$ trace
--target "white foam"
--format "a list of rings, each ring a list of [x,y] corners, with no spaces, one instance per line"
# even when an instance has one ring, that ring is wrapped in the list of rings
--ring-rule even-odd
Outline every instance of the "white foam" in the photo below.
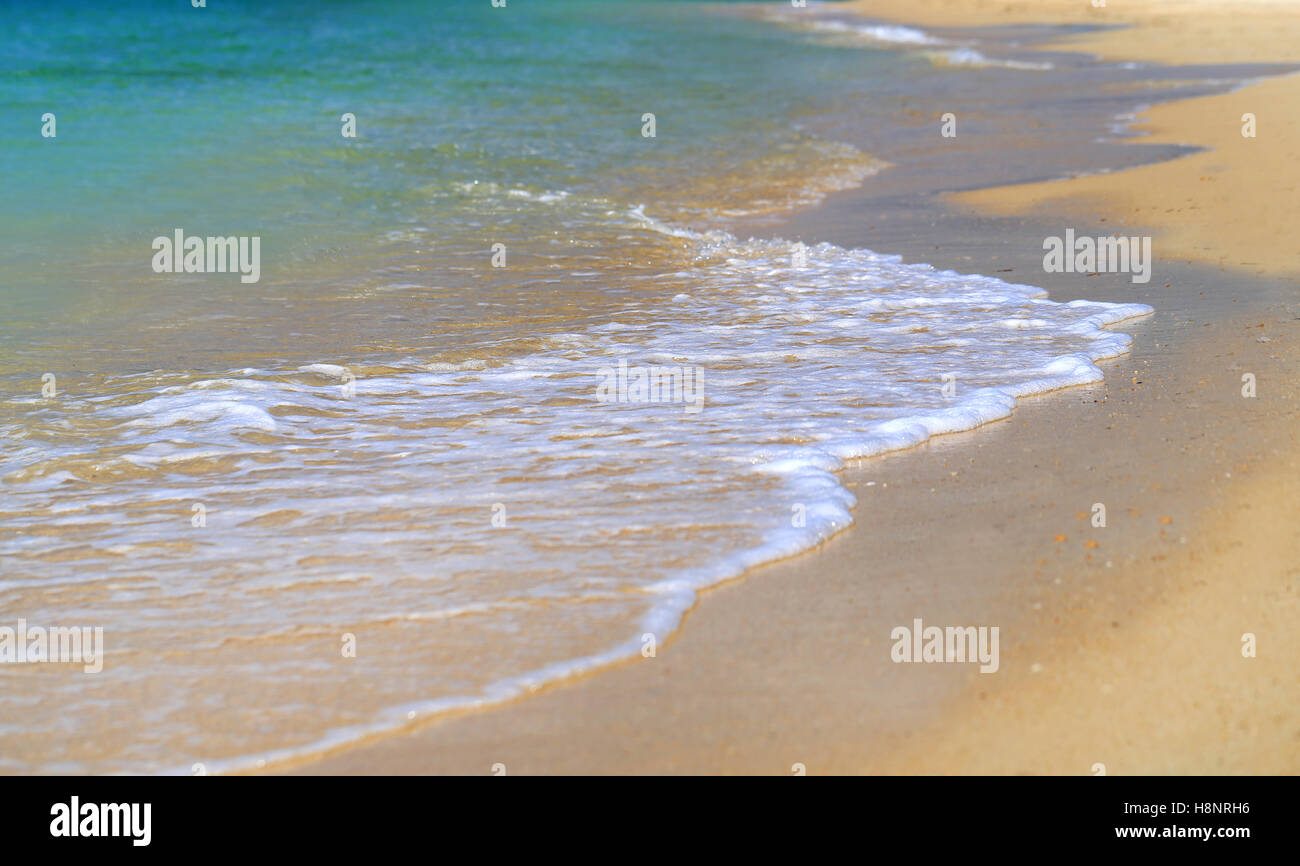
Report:
[[[818,18],[783,10],[767,13],[764,17],[769,21],[790,28],[824,34],[839,41],[857,42],[865,47],[884,46],[917,51],[934,63],[951,66],[992,67],[1029,71],[1043,71],[1053,69],[1055,64],[1044,61],[1029,61],[1004,58],[992,58],[977,50],[972,42],[956,42],[944,39],[916,28],[898,25],[863,23],[840,18]]]
[[[1054,64],[1044,61],[1026,61],[1003,58],[991,58],[976,49],[968,47],[926,53],[934,61],[953,66],[994,67],[1027,71],[1044,71],[1054,69]]]
[[[631,223],[694,243],[697,265],[662,277],[663,302],[642,304],[599,326],[545,337],[542,350],[520,357],[461,360],[413,358],[377,376],[358,376],[350,397],[337,385],[347,368],[328,360],[287,370],[249,370],[185,382],[120,380],[115,389],[139,399],[36,410],[66,433],[86,418],[112,422],[92,433],[31,438],[0,453],[11,511],[41,524],[57,504],[74,523],[86,514],[80,542],[104,554],[65,561],[32,560],[34,533],[12,532],[0,540],[0,553],[15,563],[0,586],[54,585],[146,574],[150,585],[134,587],[140,605],[167,604],[167,622],[200,622],[214,634],[291,640],[301,630],[335,634],[401,611],[421,613],[411,621],[484,630],[453,667],[432,667],[411,683],[405,660],[436,649],[439,631],[417,632],[399,657],[368,656],[364,692],[379,701],[368,721],[341,723],[322,706],[319,718],[297,715],[275,749],[238,749],[204,759],[212,772],[316,753],[453,709],[505,701],[540,685],[637,654],[643,634],[670,635],[701,590],[758,564],[809,549],[850,524],[855,498],[835,474],[848,462],[1004,418],[1020,396],[1100,380],[1096,361],[1125,352],[1131,338],[1104,327],[1151,311],[1144,304],[1052,303],[1040,288],[940,270],[867,251],[735,238],[666,225],[638,208]],[[602,372],[619,362],[702,367],[704,403],[696,414],[675,403],[611,403],[594,400]],[[263,687],[350,675],[347,667],[258,667]],[[71,459],[135,473],[108,486],[65,476],[56,489],[47,482]],[[190,666],[168,687],[177,700],[230,678]],[[164,751],[126,766],[87,767],[95,772],[188,767],[195,756]],[[167,669],[128,655],[118,663],[154,684]],[[190,500],[206,506],[206,531],[190,531]],[[597,638],[606,622],[623,623],[618,639]],[[104,625],[130,635],[140,624],[129,619]],[[503,529],[491,521],[498,504],[509,517]],[[99,515],[134,514],[128,524]],[[198,735],[181,727],[175,741]]]
[[[812,21],[811,28],[838,33],[850,33],[864,37],[874,42],[908,45],[930,45],[943,44],[941,40],[919,29],[898,25],[883,25],[855,24],[836,20]]]
[[[318,363],[298,367],[299,372],[312,372],[340,379],[346,379],[351,376],[350,371],[345,367],[339,365]]]

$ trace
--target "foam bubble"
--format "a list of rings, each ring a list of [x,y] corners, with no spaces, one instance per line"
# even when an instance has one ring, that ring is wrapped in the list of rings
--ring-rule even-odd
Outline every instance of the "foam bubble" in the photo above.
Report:
[[[484,705],[638,652],[642,633],[667,637],[701,590],[758,564],[809,549],[850,524],[856,499],[836,474],[845,463],[1006,417],[1018,397],[1102,379],[1096,360],[1125,352],[1131,339],[1105,327],[1151,311],[1146,305],[1050,301],[1038,287],[940,270],[865,250],[748,240],[668,226],[638,208],[628,219],[693,244],[693,266],[661,277],[663,301],[632,306],[614,320],[540,340],[536,352],[509,359],[438,361],[416,357],[356,378],[354,394],[344,395],[337,382],[348,370],[331,362],[190,378],[123,377],[98,399],[30,410],[48,432],[0,452],[13,531],[0,538],[8,588],[130,580],[134,602],[121,611],[165,610],[147,629],[133,619],[104,624],[144,646],[115,660],[119,676],[135,676],[182,701],[228,682],[228,665],[247,665],[267,691],[349,686],[365,702],[272,726],[280,749],[243,746],[236,726],[224,755],[209,756],[214,769],[308,753],[455,708]],[[599,386],[620,363],[698,369],[702,401],[624,402],[597,399]],[[315,665],[311,641],[368,624],[401,642],[353,667]],[[224,638],[176,672],[152,663],[148,649],[182,642],[187,622]],[[94,771],[186,766],[191,723],[178,717],[164,744],[147,758]],[[35,558],[54,506],[64,509],[58,529],[80,546],[65,557]],[[93,708],[96,725],[118,725],[110,692]],[[67,619],[56,595],[28,618]],[[191,528],[191,507],[203,504],[207,529]],[[412,679],[410,659],[438,659]]]

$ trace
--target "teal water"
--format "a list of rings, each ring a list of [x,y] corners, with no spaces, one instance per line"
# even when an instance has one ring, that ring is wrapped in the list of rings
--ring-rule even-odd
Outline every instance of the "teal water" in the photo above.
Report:
[[[320,317],[349,312],[316,277],[325,270],[328,284],[372,275],[376,246],[386,242],[428,272],[427,287],[437,287],[450,267],[481,269],[492,243],[506,243],[516,262],[543,267],[606,234],[606,211],[644,203],[657,217],[686,217],[697,225],[724,211],[776,210],[809,197],[828,176],[856,174],[865,157],[808,129],[838,101],[861,91],[874,52],[834,51],[736,14],[704,14],[700,4],[553,0],[515,4],[449,2],[222,3],[202,10],[175,3],[7,4],[0,69],[0,173],[6,180],[0,224],[7,241],[0,253],[0,298],[20,313],[0,329],[3,349],[32,351],[22,327],[67,328],[80,363],[104,370],[123,362],[144,369],[175,364],[178,352],[199,363],[241,338],[205,325],[202,306],[153,278],[150,240],[177,227],[202,235],[261,235],[264,284],[317,297]],[[168,357],[81,354],[109,332],[139,344],[141,320],[193,318],[185,346],[167,346]],[[259,290],[220,280],[202,283],[204,296],[250,307],[251,335],[283,311],[258,309]],[[281,333],[244,347],[254,356],[294,351]],[[57,116],[57,139],[40,137],[42,114]],[[357,116],[357,138],[340,135],[344,112]],[[656,114],[657,137],[642,137],[642,115]],[[90,313],[96,326],[77,330]]]
[[[1048,301],[1040,289],[912,265],[865,250],[739,239],[728,230],[788,213],[889,170],[838,132],[860,125],[897,123],[913,89],[968,75],[850,33],[776,25],[743,4],[636,2],[240,3],[222,1],[198,10],[177,3],[0,5],[0,303],[0,626],[103,627],[103,670],[8,661],[0,640],[0,772],[216,771],[305,756],[465,708],[492,704],[642,651],[647,634],[663,644],[704,587],[813,546],[851,523],[854,498],[834,474],[847,462],[1006,416],[1018,396],[1099,379],[1095,360],[1125,352],[1128,337],[1101,329],[1149,307]],[[261,237],[261,281],[245,285],[236,274],[154,273],[152,239],[178,228],[189,234]],[[44,112],[57,114],[57,138],[39,136]],[[341,137],[341,114],[355,114],[357,138]],[[645,113],[656,115],[656,136],[642,136]]]

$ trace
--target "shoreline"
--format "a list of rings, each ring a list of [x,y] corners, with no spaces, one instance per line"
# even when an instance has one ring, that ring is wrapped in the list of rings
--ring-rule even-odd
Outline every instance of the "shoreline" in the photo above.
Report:
[[[790,763],[804,763],[810,772],[1032,772],[1070,772],[1062,755],[1008,720],[1023,717],[1023,706],[1059,708],[1044,691],[1068,686],[1035,674],[1061,666],[1027,659],[1068,657],[1099,612],[1072,610],[1091,594],[1128,597],[1123,623],[1148,638],[1158,628],[1178,630],[1160,610],[1195,595],[1177,573],[1138,564],[1146,545],[1165,543],[1166,526],[1202,526],[1194,540],[1159,555],[1170,561],[1209,557],[1225,536],[1204,527],[1240,510],[1221,504],[1198,518],[1177,492],[1125,510],[1169,512],[1182,508],[1169,525],[1124,527],[1095,548],[1077,548],[1078,529],[1068,518],[1089,502],[1056,509],[1046,520],[1025,505],[1043,494],[1013,472],[1027,452],[1079,462],[1072,446],[1096,447],[1097,423],[1105,414],[1150,436],[1168,430],[1168,419],[1137,375],[1221,405],[1217,432],[1232,428],[1222,373],[1210,393],[1184,369],[1207,351],[1244,352],[1230,339],[1189,337],[1178,318],[1203,309],[1195,294],[1183,288],[1180,303],[1157,309],[1158,321],[1124,328],[1140,336],[1133,353],[1105,363],[1106,381],[1020,400],[1012,417],[855,464],[843,477],[859,497],[855,524],[815,550],[756,569],[707,592],[653,659],[617,663],[497,707],[436,719],[408,734],[387,736],[297,767],[306,772],[487,772],[492,763],[506,763],[511,772],[788,772]],[[889,625],[910,622],[918,597],[926,600],[925,622],[1004,624],[1004,676],[980,679],[955,666],[913,667],[888,664]],[[1160,457],[1113,441],[1130,500],[1161,496],[1149,489],[1153,477],[1205,478],[1215,458],[1207,453],[1172,473],[1152,472]],[[1287,385],[1285,406],[1275,390],[1267,431],[1237,441],[1234,460],[1286,448],[1282,419],[1295,414],[1294,389]],[[1286,365],[1254,342],[1249,367],[1276,386]],[[1297,330],[1277,305],[1265,331],[1281,346],[1291,346]],[[1081,296],[1102,300],[1125,298],[1126,281],[1101,278]],[[991,491],[1022,502],[989,522],[978,517]],[[1244,324],[1230,303],[1211,304],[1215,334]],[[892,485],[888,516],[863,494],[872,481]],[[1208,428],[1191,409],[1176,415],[1190,444]],[[1006,762],[1008,751],[1033,746],[1046,756],[1027,768]],[[975,514],[936,508],[932,498],[941,489]],[[985,561],[971,564],[968,551],[952,549],[961,534],[976,542]],[[1024,552],[1013,545],[1043,522],[1069,525],[1070,531],[1031,533]],[[1129,557],[1118,569],[1093,562],[1092,549],[1114,558]],[[1061,471],[1076,482],[1096,467],[1080,462]],[[812,235],[825,212],[792,218]],[[1071,295],[1042,277],[1023,280],[1048,287],[1054,300]],[[1069,635],[1053,633],[1058,624],[1038,614],[1045,609],[1070,626]],[[1207,285],[1203,271],[1184,265],[1178,274]],[[1031,236],[1059,213],[1039,214],[1035,230],[1017,229]],[[966,216],[988,235],[995,233],[985,216]],[[969,729],[963,734],[942,723],[953,714]],[[1084,569],[1093,583],[1080,589],[1072,569]],[[1264,549],[1286,543],[1272,526]],[[1066,669],[1075,680],[1087,676],[1088,663]],[[1000,730],[1007,741],[998,750],[986,748]],[[1033,257],[1021,254],[1013,269],[1028,270]],[[874,573],[862,564],[882,561],[892,564]],[[879,252],[920,252],[872,244]],[[1016,576],[1001,581],[999,568]],[[1147,582],[1134,590],[1133,575]]]
[[[852,0],[823,7],[868,18],[926,27],[977,27],[1064,24],[1085,28],[1063,35],[1052,33],[1027,38],[1040,49],[1086,52],[1107,60],[1140,61],[1164,65],[1275,62],[1300,62],[1300,18],[1288,0],[1249,0],[1243,3],[1226,4],[1211,0],[1135,0],[1100,6],[1072,0]]]

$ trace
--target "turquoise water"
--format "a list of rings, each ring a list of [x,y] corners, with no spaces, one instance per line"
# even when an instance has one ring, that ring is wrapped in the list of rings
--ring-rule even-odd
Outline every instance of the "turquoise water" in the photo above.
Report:
[[[0,612],[40,627],[102,626],[106,652],[98,674],[63,665],[0,664],[0,772],[217,771],[312,754],[465,708],[507,700],[564,677],[640,653],[648,635],[662,645],[703,588],[818,543],[851,523],[854,498],[834,474],[847,462],[1006,416],[1018,396],[1099,379],[1095,360],[1125,352],[1128,337],[1101,329],[1149,307],[1047,301],[1038,288],[937,270],[866,251],[737,238],[729,229],[782,215],[891,170],[837,133],[854,125],[895,122],[911,88],[957,74],[912,50],[885,50],[878,35],[777,24],[741,4],[486,1],[414,3],[18,4],[0,7],[0,168],[7,183],[0,205],[0,297],[8,314],[0,324]],[[235,273],[153,273],[152,239],[178,228],[189,234],[261,237],[261,281],[245,285]],[[43,112],[57,114],[57,138],[39,136]],[[341,114],[356,115],[357,138],[341,137]],[[656,115],[656,136],[641,135],[646,112]]]
[[[265,319],[277,324],[283,310],[250,309],[250,343],[203,322],[203,308],[149,272],[150,240],[179,226],[199,235],[260,235],[263,239],[263,283],[317,298],[319,316],[349,314],[329,290],[355,256],[369,257],[385,239],[429,272],[425,287],[439,289],[449,268],[481,269],[492,243],[506,243],[517,265],[542,267],[584,245],[600,259],[607,210],[645,203],[656,216],[690,216],[698,223],[722,210],[780,209],[838,169],[852,175],[864,157],[807,129],[870,69],[873,52],[852,51],[837,65],[823,47],[736,14],[704,14],[700,4],[550,0],[493,8],[488,2],[226,3],[199,10],[177,3],[7,5],[0,63],[0,170],[7,182],[0,210],[2,299],[23,311],[2,330],[5,349],[31,351],[14,327],[67,327],[80,359],[101,370],[129,360],[117,352],[83,357],[108,332],[140,344],[143,320],[193,318],[185,346],[167,346],[165,360],[140,351],[130,357],[140,369],[236,347],[264,357],[295,350],[283,333],[253,341]],[[258,290],[211,279],[201,284],[205,297],[258,308]],[[57,116],[57,139],[40,137],[42,114]],[[344,112],[357,116],[357,138],[340,135]],[[643,138],[641,117],[656,114],[657,137]],[[368,258],[347,275],[363,282],[375,267]],[[356,330],[324,336],[341,348]],[[448,303],[460,305],[462,285],[453,285]],[[89,312],[96,327],[77,330]],[[764,174],[774,189],[764,202]]]

